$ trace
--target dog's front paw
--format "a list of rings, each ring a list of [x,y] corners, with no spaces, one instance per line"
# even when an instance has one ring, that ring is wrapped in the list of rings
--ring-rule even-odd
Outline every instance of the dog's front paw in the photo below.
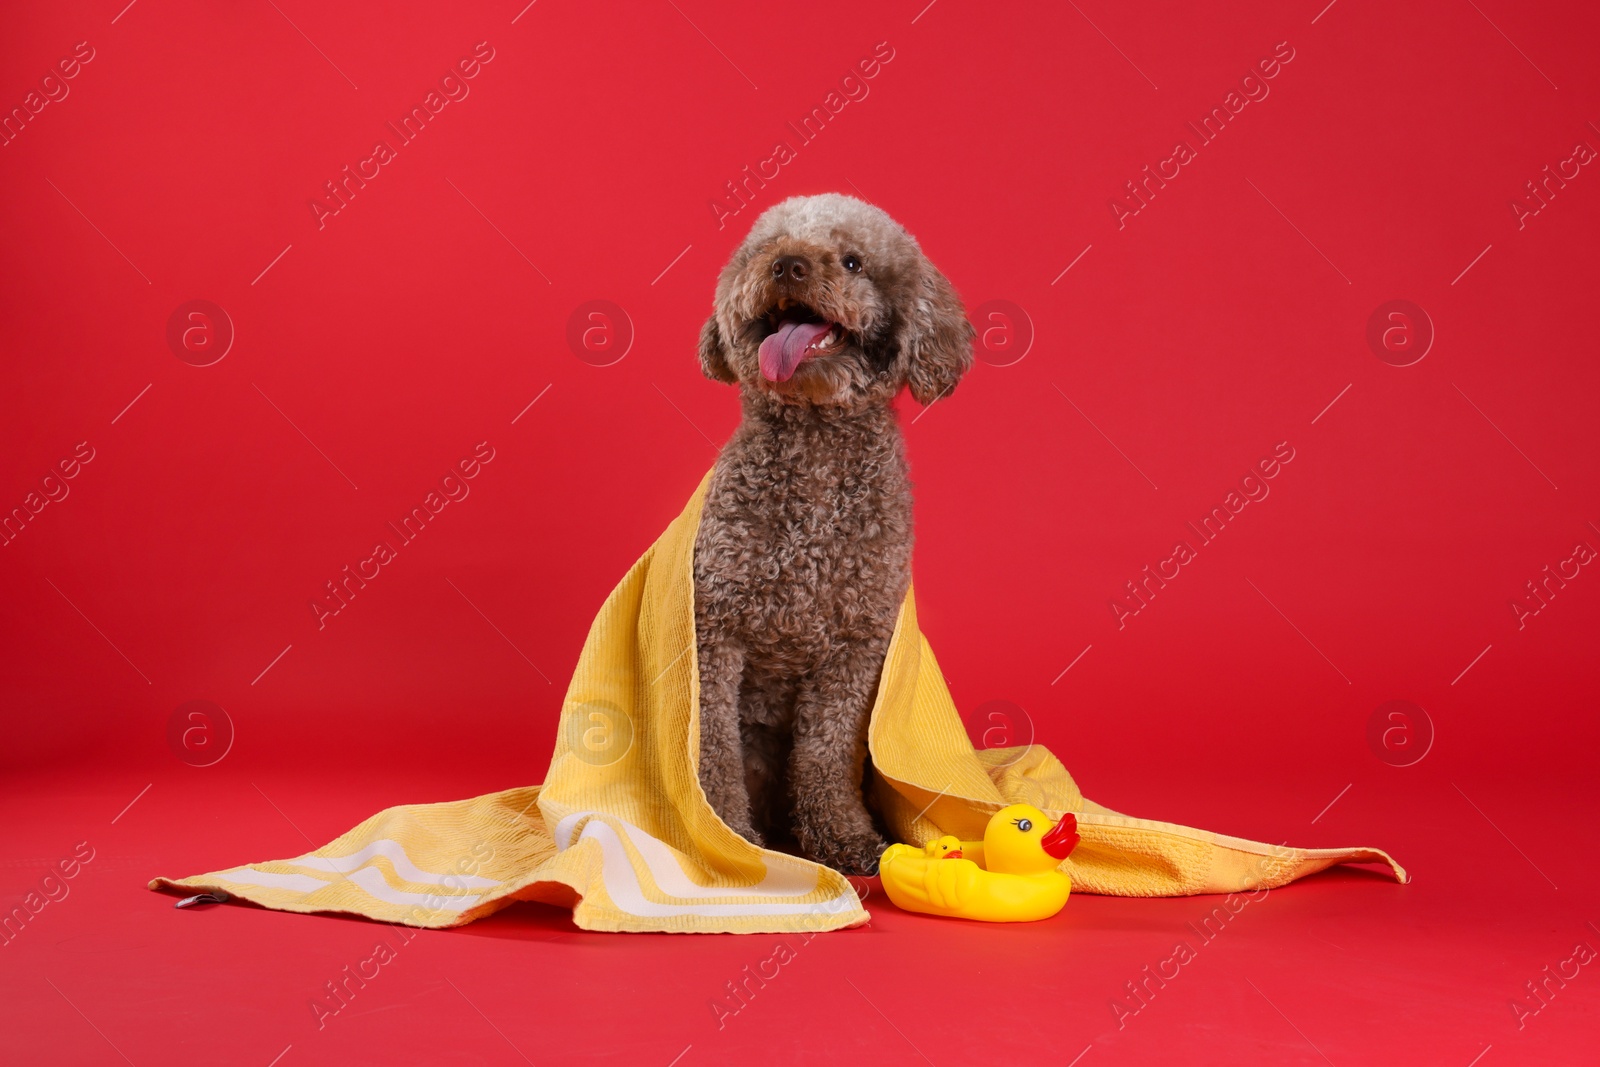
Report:
[[[809,843],[806,849],[809,858],[846,875],[871,876],[877,874],[879,859],[888,845],[875,831],[869,830],[836,837],[829,835]]]

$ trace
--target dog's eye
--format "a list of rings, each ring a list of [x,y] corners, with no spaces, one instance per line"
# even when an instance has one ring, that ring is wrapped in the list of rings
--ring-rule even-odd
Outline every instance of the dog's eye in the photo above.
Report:
[[[853,273],[859,272],[862,266],[860,258],[853,254],[847,254],[840,259],[842,265],[846,271]]]

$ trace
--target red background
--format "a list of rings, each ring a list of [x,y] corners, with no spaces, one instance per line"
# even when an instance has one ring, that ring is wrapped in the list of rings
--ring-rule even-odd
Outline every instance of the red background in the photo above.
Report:
[[[1521,628],[1509,602],[1598,530],[1593,312],[1600,179],[1587,167],[1523,220],[1509,206],[1580,142],[1600,148],[1599,14],[1581,4],[35,4],[0,34],[0,107],[19,107],[76,43],[95,57],[0,151],[0,507],[9,513],[86,440],[95,455],[1,552],[5,908],[86,839],[97,858],[0,953],[4,1041],[21,1062],[1567,1062],[1593,1047],[1600,983],[1584,969],[1519,1026],[1510,1003],[1579,942],[1600,947],[1593,887],[1599,578],[1588,567]],[[738,419],[734,393],[704,379],[693,355],[718,269],[759,211],[785,195],[862,194],[902,220],[966,298],[978,327],[1004,333],[950,399],[903,415],[918,496],[919,614],[976,738],[1047,743],[1088,794],[1122,811],[1297,844],[1388,847],[1415,876],[1403,887],[1335,872],[1270,895],[1133,1018],[1107,1009],[1215,902],[1075,899],[1058,920],[1022,929],[973,928],[900,914],[875,894],[873,927],[828,936],[720,1031],[707,1004],[775,939],[623,937],[575,932],[562,912],[521,906],[469,929],[431,935],[323,1031],[305,1007],[342,966],[370,954],[370,924],[227,908],[175,913],[144,881],[296,853],[389,804],[452,799],[542,778],[567,674],[613,582],[670,520]],[[1296,455],[1253,503],[1121,629],[1108,603],[1286,440]],[[486,440],[496,456],[452,504],[322,628],[308,604]],[[1253,102],[1120,229],[1108,203],[1285,40],[1294,54]],[[309,204],[483,40],[494,50],[453,102],[321,228]],[[187,766],[167,740],[173,709],[192,699],[223,707],[235,731],[220,763]],[[1397,298],[1424,308],[1437,335],[1409,367],[1381,361],[1365,338],[1378,306]],[[224,359],[197,367],[166,340],[179,305],[220,305],[237,334]],[[1435,733],[1419,763],[1368,743],[1368,719],[1390,700],[1418,704]],[[633,336],[611,366],[567,341],[574,310],[591,299],[621,307]],[[894,55],[812,143],[788,130],[882,41]],[[798,149],[781,173],[720,227],[711,203],[782,138]],[[1007,323],[977,310],[999,300],[1021,308]]]

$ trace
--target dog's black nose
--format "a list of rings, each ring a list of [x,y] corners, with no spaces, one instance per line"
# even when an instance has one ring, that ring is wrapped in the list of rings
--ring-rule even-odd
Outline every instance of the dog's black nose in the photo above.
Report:
[[[784,255],[775,259],[772,270],[775,278],[781,280],[787,277],[795,281],[803,280],[806,276],[810,267],[809,261],[803,257],[795,255]]]

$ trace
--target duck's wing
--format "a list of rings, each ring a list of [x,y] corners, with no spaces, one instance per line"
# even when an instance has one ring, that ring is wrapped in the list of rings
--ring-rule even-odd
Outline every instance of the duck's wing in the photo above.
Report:
[[[977,895],[979,882],[985,873],[974,863],[965,859],[922,860],[919,864],[915,859],[905,865],[897,881],[900,889],[909,899],[930,908],[954,911],[960,910]]]

